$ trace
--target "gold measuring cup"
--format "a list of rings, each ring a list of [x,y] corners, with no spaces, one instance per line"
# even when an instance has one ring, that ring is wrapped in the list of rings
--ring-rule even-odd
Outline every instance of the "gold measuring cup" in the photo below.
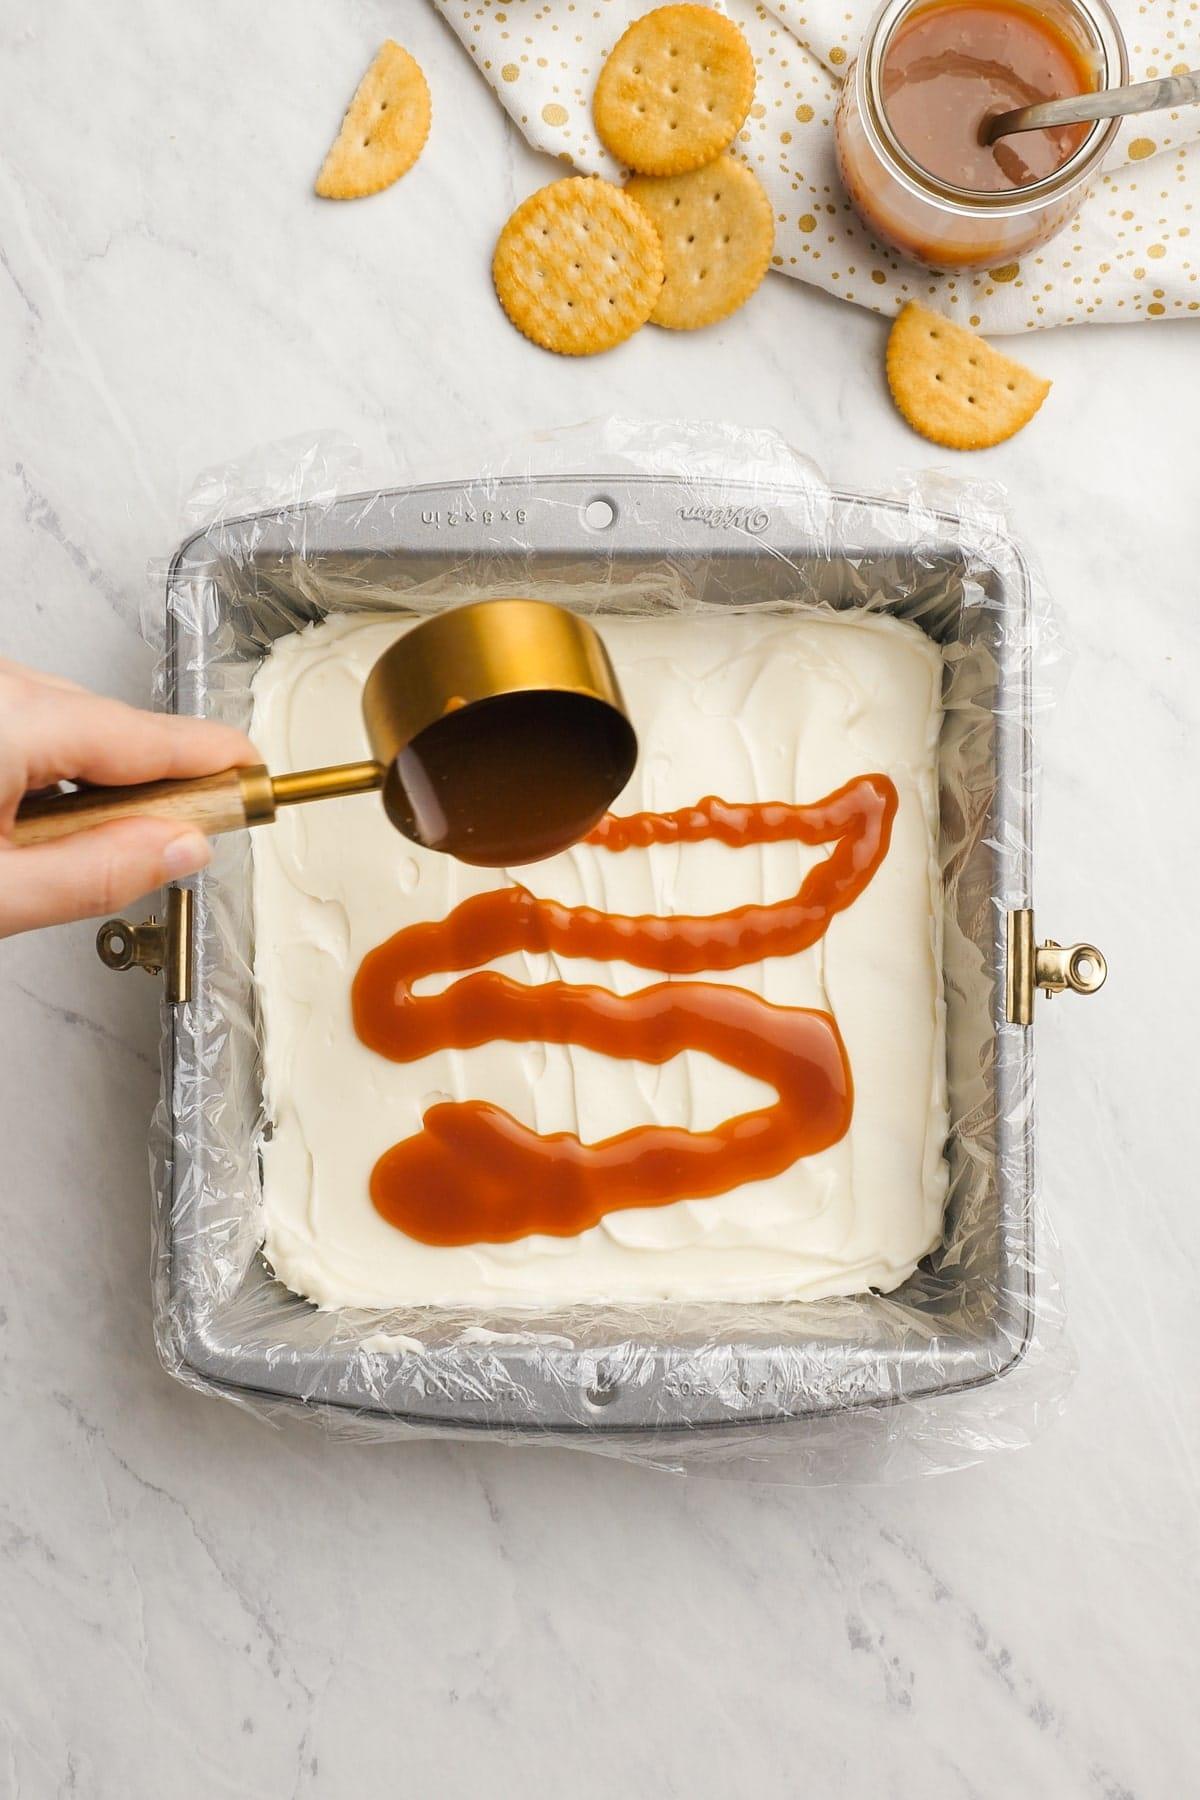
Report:
[[[412,841],[481,866],[534,862],[571,846],[595,825],[630,777],[638,747],[606,649],[588,621],[548,602],[505,598],[467,604],[429,617],[399,638],[377,661],[363,689],[363,714],[374,760],[277,775],[260,764],[187,780],[152,782],[120,788],[90,788],[25,800],[18,811],[12,840],[18,845],[45,843],[127,816],[165,817],[196,826],[208,836],[273,821],[282,806],[379,790],[391,824]]]

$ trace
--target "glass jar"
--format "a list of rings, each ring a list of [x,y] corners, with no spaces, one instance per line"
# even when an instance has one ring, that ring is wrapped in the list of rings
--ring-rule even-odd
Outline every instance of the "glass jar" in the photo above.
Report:
[[[1068,159],[1055,172],[1026,186],[990,192],[955,187],[930,174],[906,152],[891,129],[882,99],[882,73],[887,50],[900,24],[939,0],[886,0],[868,28],[858,59],[847,73],[834,122],[838,164],[850,201],[873,233],[905,257],[937,269],[969,269],[1002,265],[1051,237],[1074,214],[1097,175],[1121,121],[1097,121]],[[1105,0],[1029,0],[1028,9],[1047,21],[1076,46],[1095,73],[1096,90],[1124,84],[1129,78],[1126,48],[1121,28]]]

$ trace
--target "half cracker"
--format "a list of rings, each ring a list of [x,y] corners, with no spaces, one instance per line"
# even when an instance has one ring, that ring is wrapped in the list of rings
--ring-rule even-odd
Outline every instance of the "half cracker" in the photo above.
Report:
[[[364,197],[388,187],[409,170],[416,161],[428,137],[431,117],[430,91],[421,68],[405,49],[390,39],[381,48],[359,84],[338,134],[325,159],[314,187],[319,197],[340,200]]]
[[[912,301],[901,310],[890,331],[887,350],[887,377],[894,402],[904,418],[919,434],[944,447],[959,449],[989,448],[1010,438],[1035,416],[1052,384],[1001,353],[964,328]]]

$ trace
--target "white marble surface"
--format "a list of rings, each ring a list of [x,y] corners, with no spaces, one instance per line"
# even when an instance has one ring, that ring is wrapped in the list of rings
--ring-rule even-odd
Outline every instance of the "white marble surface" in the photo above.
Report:
[[[1037,888],[1043,926],[1101,942],[1114,972],[1101,1000],[1056,1003],[1039,1027],[1043,1176],[1064,1256],[1080,1375],[1067,1412],[1032,1448],[954,1476],[885,1490],[801,1491],[672,1478],[578,1455],[469,1446],[346,1447],[302,1428],[276,1430],[175,1386],[156,1367],[149,1326],[145,1128],[156,1088],[157,997],[149,982],[105,975],[83,926],[0,945],[0,1217],[5,1277],[0,1303],[0,1792],[23,1800],[473,1794],[901,1797],[1151,1800],[1192,1790],[1197,1532],[1196,975],[1185,941],[1200,869],[1194,830],[1200,460],[1193,418],[1200,340],[1187,324],[1047,335],[1021,347],[1057,384],[1042,419],[1014,444],[960,466],[1004,484],[1074,642],[1072,677],[1042,739],[1046,774]],[[771,423],[849,484],[879,485],[932,460],[886,402],[877,320],[776,278],[741,317],[696,339],[642,336],[596,363],[551,361],[513,336],[491,298],[486,263],[497,223],[548,172],[512,138],[455,42],[417,0],[207,2],[0,7],[0,515],[0,648],[136,700],[152,666],[136,626],[146,569],[177,537],[180,495],[200,468],[287,433],[336,424],[375,451],[393,436],[417,474],[433,459],[469,468],[478,432],[523,431],[620,408]],[[310,200],[306,185],[362,64],[387,32],[403,37],[429,72],[437,122],[417,172],[384,198],[337,211]]]

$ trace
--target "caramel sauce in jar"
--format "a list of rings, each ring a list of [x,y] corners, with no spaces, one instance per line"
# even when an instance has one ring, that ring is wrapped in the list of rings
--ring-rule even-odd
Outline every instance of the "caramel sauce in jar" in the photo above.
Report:
[[[907,153],[931,175],[953,186],[978,192],[1022,188],[1055,173],[1081,145],[1091,128],[1087,124],[1015,135],[988,146],[979,140],[984,122],[1003,111],[1092,91],[1095,73],[1076,44],[1046,16],[1010,0],[935,0],[911,13],[895,31],[884,54],[881,85],[884,109],[894,134]]]
[[[980,128],[990,116],[1016,107],[1119,85],[1129,78],[1124,38],[1107,0],[884,0],[841,90],[835,122],[837,162],[849,198],[875,237],[910,260],[938,269],[999,268],[1048,239],[1074,214],[1099,170],[1118,128],[1114,120],[1010,136],[991,146],[980,143]]]
[[[708,916],[620,916],[537,898],[520,885],[491,890],[462,902],[445,919],[409,926],[366,955],[354,980],[351,999],[355,1031],[366,1046],[392,1061],[410,1062],[445,1048],[464,1050],[495,1041],[573,1044],[615,1057],[659,1064],[688,1049],[700,1050],[773,1086],[777,1101],[704,1132],[647,1124],[590,1145],[569,1133],[540,1136],[495,1105],[479,1101],[441,1102],[425,1112],[422,1131],[385,1151],[371,1173],[370,1196],[381,1216],[410,1236],[435,1246],[512,1241],[534,1233],[573,1237],[614,1211],[708,1197],[772,1175],[837,1142],[849,1127],[853,1106],[852,1075],[836,1023],[827,1011],[777,1006],[738,986],[692,979],[705,971],[728,971],[772,957],[798,954],[819,940],[836,914],[854,904],[887,855],[898,800],[894,784],[883,774],[862,775],[816,805],[730,804],[712,797],[676,813],[605,817],[587,841],[614,854],[652,844],[715,841],[738,848],[783,841],[834,845],[789,897]],[[595,986],[553,981],[534,988],[479,966],[520,950],[626,963],[674,977],[624,997]],[[413,985],[432,974],[473,970],[436,995],[416,995]]]

